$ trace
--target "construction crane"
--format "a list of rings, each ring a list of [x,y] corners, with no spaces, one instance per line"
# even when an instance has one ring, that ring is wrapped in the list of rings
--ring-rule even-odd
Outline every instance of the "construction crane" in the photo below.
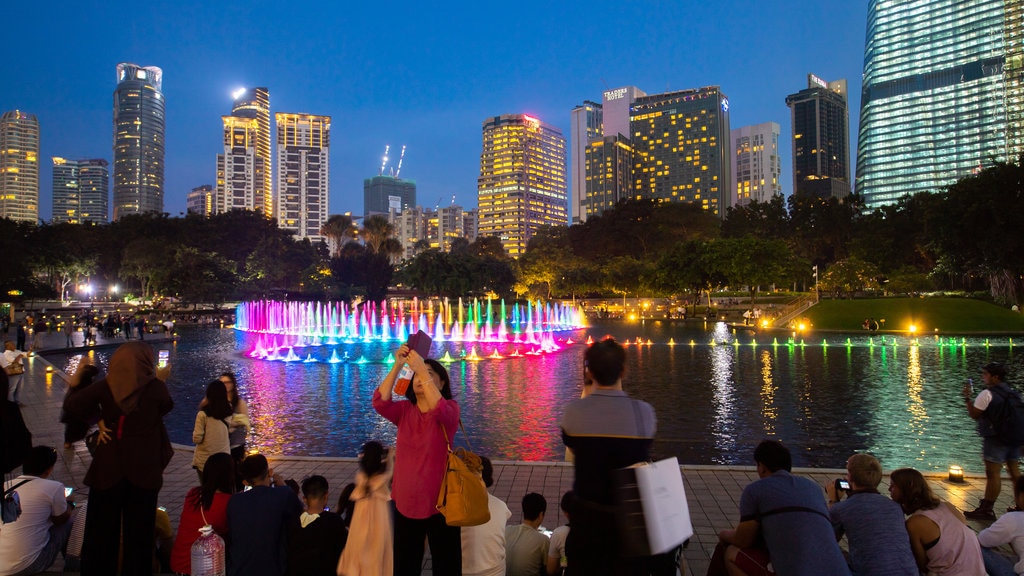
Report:
[[[389,159],[388,155],[389,153],[390,146],[386,145],[384,154],[382,159],[382,163],[379,172],[379,176],[383,175],[387,163]]]
[[[402,167],[402,163],[404,159],[405,150],[407,146],[403,145],[401,150],[399,163],[398,164],[397,170],[394,174],[394,178],[398,178]]]

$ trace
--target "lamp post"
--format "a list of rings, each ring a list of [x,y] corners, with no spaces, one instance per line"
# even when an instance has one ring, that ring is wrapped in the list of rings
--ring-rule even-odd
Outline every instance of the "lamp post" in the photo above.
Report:
[[[818,285],[818,265],[813,265],[813,272],[815,283],[815,290],[816,302],[820,302],[820,295]]]

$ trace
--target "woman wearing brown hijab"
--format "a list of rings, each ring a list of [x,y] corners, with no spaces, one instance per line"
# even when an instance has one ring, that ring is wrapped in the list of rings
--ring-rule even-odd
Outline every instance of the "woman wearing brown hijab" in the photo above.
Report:
[[[145,342],[129,342],[119,347],[111,357],[106,377],[77,394],[68,397],[64,408],[70,415],[87,415],[98,410],[102,417],[100,424],[102,435],[83,483],[91,487],[82,556],[82,575],[107,575],[117,573],[119,543],[123,534],[123,575],[152,574],[152,554],[157,496],[162,485],[162,473],[173,453],[162,417],[174,407],[165,383],[169,369],[156,370],[153,349]]]

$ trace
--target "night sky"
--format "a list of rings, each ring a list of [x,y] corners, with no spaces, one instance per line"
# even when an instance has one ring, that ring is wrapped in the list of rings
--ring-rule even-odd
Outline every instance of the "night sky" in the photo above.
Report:
[[[649,94],[718,84],[729,98],[732,128],[774,120],[782,126],[783,190],[792,192],[790,125],[785,96],[804,88],[809,71],[829,81],[847,78],[850,92],[851,160],[854,164],[867,2],[843,0],[580,1],[438,3],[426,2],[61,2],[10,2],[3,13],[0,112],[17,109],[36,114],[41,124],[40,218],[51,220],[51,157],[112,159],[112,97],[117,63],[125,61],[161,67],[167,108],[165,210],[173,216],[184,212],[186,193],[196,186],[215,183],[215,157],[221,150],[221,116],[231,114],[231,92],[240,86],[269,86],[272,112],[302,112],[332,116],[330,213],[362,213],[362,179],[378,174],[385,143],[395,150],[408,146],[401,176],[417,180],[417,203],[431,207],[439,202],[475,207],[482,121],[499,114],[530,113],[569,134],[571,108],[585,100],[600,101],[604,89],[634,84]]]

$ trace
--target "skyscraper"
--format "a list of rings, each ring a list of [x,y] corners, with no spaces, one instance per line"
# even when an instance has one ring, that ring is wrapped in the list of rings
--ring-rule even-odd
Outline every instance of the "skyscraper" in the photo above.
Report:
[[[514,114],[493,117],[483,123],[483,141],[480,174],[478,180],[479,236],[497,236],[510,256],[518,257],[524,253],[528,241],[541,226],[567,226],[566,144],[564,137],[557,128],[529,115]]]
[[[187,195],[186,202],[187,213],[205,216],[215,213],[216,197],[214,186],[207,184],[193,188]]]
[[[1022,0],[930,0],[926,2],[897,2],[870,0],[868,10],[858,146],[856,190],[869,208],[895,203],[902,195],[937,191],[993,161],[1017,160],[1013,155],[1022,150],[1022,49]]]
[[[234,94],[235,98],[231,116],[238,118],[256,119],[255,156],[262,160],[263,167],[262,178],[262,185],[258,189],[262,194],[262,198],[255,201],[252,209],[261,211],[268,217],[275,217],[273,201],[270,118],[270,100],[268,87],[259,87],[248,89],[242,89]]]
[[[734,176],[731,191],[731,205],[747,205],[750,201],[766,202],[776,195],[782,195],[781,179],[781,160],[779,152],[780,125],[774,122],[760,123],[731,130],[731,146],[734,156],[733,168]]]
[[[223,154],[217,154],[217,171],[216,212],[226,212],[232,210],[242,210],[257,211],[265,215],[267,196],[264,192],[265,176],[267,165],[258,154],[258,140],[259,128],[257,119],[232,116],[223,116]]]
[[[586,217],[582,204],[586,191],[586,150],[588,145],[592,140],[601,138],[603,134],[602,123],[602,108],[600,104],[585,100],[581,105],[575,106],[571,112],[570,142],[571,200],[571,218],[573,223],[585,221]]]
[[[812,74],[808,74],[808,88],[786,97],[786,104],[791,110],[794,195],[823,198],[842,198],[850,194],[849,129],[849,118],[846,80],[827,82]]]
[[[581,221],[585,221],[588,217],[598,215],[614,206],[621,200],[632,197],[633,183],[632,175],[634,159],[634,151],[630,140],[620,133],[591,141],[586,148],[584,196],[581,201]]]
[[[40,127],[36,116],[17,110],[5,112],[0,118],[0,217],[6,217],[15,220],[35,223],[38,219],[39,185],[39,167]]]
[[[388,175],[380,175],[370,178],[364,179],[364,218],[373,215],[382,215],[387,216],[392,209],[401,212],[417,205],[415,180],[404,179]]]
[[[717,85],[637,98],[631,109],[630,131],[634,152],[633,191],[636,196],[664,202],[684,202],[697,204],[705,210],[724,218],[729,201],[728,189],[732,180],[730,141],[729,101]]]
[[[113,94],[113,152],[114,156],[113,217],[115,221],[126,215],[152,212],[163,213],[165,154],[165,103],[162,91],[162,70],[154,66],[144,67],[129,63],[119,63],[117,67],[117,85]]]
[[[307,238],[315,242],[324,238],[319,231],[328,217],[329,185],[329,150],[331,117],[297,113],[276,113],[277,197],[277,212],[278,226],[291,232],[298,239]]]
[[[108,180],[108,163],[105,159],[69,160],[59,157],[53,157],[53,182],[52,223],[81,223],[104,224],[108,222],[109,185]]]

